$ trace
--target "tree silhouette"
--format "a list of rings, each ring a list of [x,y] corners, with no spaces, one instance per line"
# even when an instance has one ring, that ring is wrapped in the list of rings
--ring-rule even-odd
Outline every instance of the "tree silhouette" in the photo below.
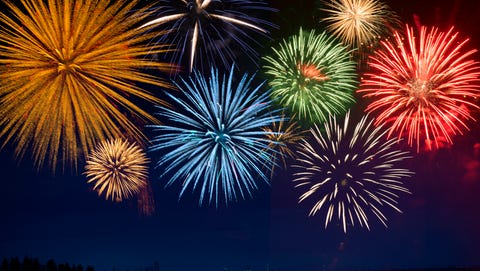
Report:
[[[0,271],[95,271],[92,266],[87,266],[85,269],[82,264],[74,265],[76,264],[71,265],[67,262],[65,263],[57,264],[53,259],[49,259],[43,266],[37,258],[33,258],[26,256],[21,262],[18,257],[7,258],[3,258],[0,267]]]

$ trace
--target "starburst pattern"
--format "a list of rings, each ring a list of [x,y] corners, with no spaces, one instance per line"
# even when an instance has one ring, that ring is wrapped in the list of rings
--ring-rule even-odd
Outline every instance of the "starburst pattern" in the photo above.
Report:
[[[89,156],[85,168],[85,174],[88,179],[87,183],[94,183],[93,189],[97,191],[100,197],[103,193],[105,198],[117,201],[130,198],[140,193],[143,189],[147,189],[148,167],[149,160],[146,156],[145,152],[135,143],[129,143],[128,141],[120,139],[114,139],[101,142]]]
[[[326,7],[321,9],[328,15],[321,20],[327,24],[327,29],[334,35],[340,39],[346,44],[353,48],[357,48],[360,53],[369,47],[373,47],[380,39],[390,35],[392,29],[396,29],[400,24],[398,18],[385,3],[377,0],[324,0]]]
[[[337,123],[336,117],[331,117],[322,127],[316,126],[311,129],[311,139],[302,140],[298,153],[298,164],[294,166],[297,170],[294,181],[296,187],[304,191],[299,198],[299,202],[307,202],[313,205],[309,214],[313,216],[320,212],[325,213],[325,228],[335,218],[342,223],[343,232],[347,232],[347,226],[359,225],[370,229],[369,218],[373,216],[386,226],[387,219],[383,212],[388,208],[401,212],[397,206],[399,197],[397,193],[410,193],[401,180],[411,176],[412,172],[405,168],[400,167],[399,163],[409,157],[407,153],[396,148],[396,143],[394,139],[385,140],[386,131],[381,125],[376,128],[366,115],[352,128],[349,122],[350,116],[348,112],[343,123]]]
[[[324,32],[318,34],[314,31],[306,32],[300,29],[299,33],[282,42],[279,47],[273,49],[273,55],[264,57],[266,64],[264,68],[266,74],[270,77],[268,82],[272,89],[272,97],[283,107],[288,109],[290,115],[295,113],[302,125],[325,121],[330,114],[338,114],[345,113],[354,101],[353,93],[357,86],[357,77],[355,63],[350,60],[349,51],[333,38]]]
[[[409,146],[415,145],[418,152],[421,148],[428,149],[439,147],[442,141],[452,144],[452,136],[468,129],[467,120],[474,120],[470,111],[474,109],[478,110],[478,99],[480,95],[480,64],[472,58],[476,50],[463,50],[468,40],[461,40],[452,28],[445,33],[434,28],[421,27],[419,35],[407,25],[405,39],[397,32],[394,41],[382,41],[382,50],[377,51],[370,61],[371,72],[365,75],[359,93],[372,100],[366,110],[377,113],[376,123],[388,123],[389,127],[388,137],[395,135],[399,138],[407,137]]]
[[[152,52],[163,53],[162,45],[148,46],[151,35],[144,35],[135,27],[150,14],[146,9],[131,11],[138,1],[129,1],[65,0],[22,0],[20,7],[9,1],[5,2],[11,14],[0,11],[0,108],[0,135],[3,139],[3,146],[9,142],[15,144],[17,158],[23,157],[27,150],[32,152],[32,156],[39,169],[46,161],[54,171],[59,160],[64,168],[66,164],[77,165],[79,157],[85,158],[96,143],[107,138],[125,135],[140,141],[145,138],[141,130],[127,116],[132,115],[146,122],[157,122],[154,117],[134,103],[132,98],[158,103],[163,102],[134,83],[139,83],[167,87],[166,83],[140,69],[145,68],[167,71],[169,64],[151,62],[143,57]]]
[[[294,150],[295,146],[299,143],[302,138],[304,138],[305,130],[302,130],[298,123],[294,120],[295,116],[291,118],[286,117],[283,113],[280,121],[272,123],[270,126],[263,128],[267,133],[267,137],[272,141],[268,146],[272,153],[272,159],[274,163],[271,170],[272,177],[274,172],[274,168],[279,165],[279,160],[281,160],[284,169],[288,168],[287,167],[287,159],[296,157]]]
[[[262,0],[253,1],[245,0],[164,0],[158,4],[156,17],[140,27],[151,30],[157,29],[168,30],[168,34],[159,36],[159,40],[176,45],[172,60],[180,66],[188,66],[189,73],[195,68],[200,70],[213,65],[222,65],[227,68],[231,66],[233,62],[238,61],[236,49],[242,50],[255,64],[258,56],[252,44],[260,45],[252,33],[260,34],[264,36],[268,36],[268,30],[263,26],[272,26],[270,22],[248,15],[253,12],[270,10]],[[182,59],[185,55],[189,59]],[[188,64],[184,65],[187,60]]]
[[[269,112],[271,103],[268,98],[268,92],[260,94],[261,85],[253,87],[253,76],[244,75],[237,84],[234,80],[234,66],[228,75],[219,75],[217,70],[212,69],[211,76],[205,77],[196,71],[188,80],[183,80],[178,85],[184,94],[183,98],[170,95],[179,111],[167,108],[161,108],[160,115],[174,124],[153,126],[158,134],[153,140],[152,151],[160,151],[161,157],[157,165],[163,172],[162,177],[168,177],[167,185],[180,181],[182,185],[180,198],[188,188],[200,190],[200,205],[206,197],[209,203],[215,202],[218,206],[219,200],[225,199],[225,203],[242,198],[247,195],[252,196],[252,192],[257,189],[259,180],[269,184],[268,174],[264,171],[272,166],[271,152],[268,145],[272,143],[267,137],[269,133],[262,128],[281,119],[280,117]]]

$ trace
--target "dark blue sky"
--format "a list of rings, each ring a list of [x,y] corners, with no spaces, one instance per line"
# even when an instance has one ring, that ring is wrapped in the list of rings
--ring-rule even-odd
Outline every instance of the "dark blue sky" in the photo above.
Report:
[[[340,226],[332,224],[324,230],[322,216],[308,218],[308,206],[299,205],[289,172],[277,172],[271,187],[263,186],[253,199],[241,201],[228,207],[197,206],[198,194],[188,195],[177,201],[178,186],[164,189],[162,181],[157,179],[158,169],[150,170],[157,212],[151,217],[138,216],[136,201],[114,203],[98,198],[81,174],[59,173],[54,177],[48,170],[38,172],[32,169],[28,156],[18,166],[9,147],[0,151],[0,176],[2,184],[0,191],[0,257],[27,256],[37,257],[45,263],[50,257],[59,262],[79,263],[93,266],[98,270],[111,270],[113,266],[123,268],[145,267],[158,260],[161,270],[223,270],[226,266],[230,270],[242,270],[249,265],[255,270],[275,269],[288,271],[338,270],[422,267],[480,266],[480,181],[479,177],[480,149],[475,154],[474,143],[480,143],[480,125],[474,122],[471,132],[455,138],[455,145],[449,149],[417,155],[406,164],[417,174],[407,182],[412,195],[402,197],[399,205],[404,214],[387,211],[389,228],[373,221],[371,231],[361,228],[353,228],[345,235]],[[408,23],[413,23],[413,14],[418,14],[425,25],[437,24],[443,27],[452,24],[465,35],[471,37],[471,47],[480,48],[480,2],[455,0],[451,1],[390,1],[390,6]],[[310,1],[275,2],[279,12],[273,19],[281,28],[273,32],[274,38],[297,31],[300,26],[314,27],[318,13],[311,13],[315,5]],[[475,57],[480,60],[478,52]]]
[[[42,175],[27,169],[19,169],[2,154],[1,170],[6,173],[0,196],[0,213],[3,221],[0,239],[0,251],[3,256],[34,256],[45,261],[50,258],[61,261],[94,265],[98,270],[110,270],[112,266],[123,267],[145,266],[157,261],[168,270],[222,270],[224,266],[236,271],[250,265],[255,270],[265,270],[268,265],[276,270],[348,270],[351,266],[369,269],[444,266],[463,266],[480,265],[478,254],[480,219],[478,212],[480,187],[479,180],[467,179],[462,171],[467,164],[480,159],[473,159],[472,140],[464,140],[451,150],[429,155],[420,155],[412,159],[410,167],[417,175],[408,183],[413,195],[404,197],[399,204],[404,213],[387,212],[389,229],[374,221],[371,231],[353,228],[345,236],[340,226],[332,224],[325,231],[322,217],[307,217],[308,207],[296,204],[296,194],[287,176],[275,178],[271,189],[265,188],[258,192],[253,200],[242,201],[227,208],[197,207],[197,195],[188,195],[178,203],[175,187],[164,190],[159,182],[153,180],[157,210],[154,216],[141,218],[137,213],[135,200],[119,204],[105,201],[90,190],[83,177]]]

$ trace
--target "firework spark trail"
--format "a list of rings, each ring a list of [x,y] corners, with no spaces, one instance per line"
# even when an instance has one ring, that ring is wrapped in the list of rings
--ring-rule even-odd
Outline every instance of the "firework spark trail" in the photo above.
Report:
[[[219,75],[217,70],[212,69],[210,77],[206,77],[195,71],[188,80],[183,80],[176,85],[182,92],[183,97],[170,96],[177,110],[160,107],[160,115],[175,125],[153,125],[154,130],[159,134],[153,138],[151,150],[160,152],[161,156],[158,162],[157,166],[163,170],[161,177],[172,174],[168,181],[167,186],[179,181],[182,183],[180,198],[188,188],[195,190],[200,189],[200,205],[206,197],[211,204],[214,200],[217,206],[222,195],[227,203],[240,197],[243,199],[248,194],[251,198],[253,190],[258,189],[258,180],[269,183],[268,175],[264,171],[272,166],[272,153],[269,146],[272,142],[268,137],[270,133],[262,128],[280,120],[280,116],[269,111],[271,104],[268,98],[268,92],[260,94],[261,85],[253,87],[253,78],[245,74],[237,84],[233,79],[234,75],[233,65],[228,75]]]
[[[377,113],[376,123],[388,123],[390,127],[388,137],[395,135],[399,138],[407,137],[409,146],[415,145],[418,152],[422,146],[428,149],[440,146],[442,141],[452,144],[452,136],[468,130],[467,120],[474,120],[470,110],[479,108],[477,100],[480,96],[480,64],[472,58],[476,50],[463,51],[468,39],[460,41],[458,32],[454,32],[453,28],[446,32],[442,32],[435,28],[421,27],[419,35],[412,28],[407,26],[405,39],[397,32],[395,36],[395,40],[382,42],[382,49],[375,52],[370,61],[371,72],[366,74],[358,92],[373,100],[365,110]],[[435,144],[426,144],[433,141]]]
[[[302,140],[298,153],[297,164],[293,165],[296,170],[294,177],[295,187],[304,191],[299,197],[299,203],[306,202],[313,205],[308,215],[313,216],[321,212],[325,213],[325,229],[335,217],[341,222],[344,233],[349,225],[353,226],[357,224],[370,230],[369,219],[371,215],[386,226],[387,218],[384,214],[384,209],[388,207],[396,211],[401,212],[397,206],[399,197],[397,193],[409,193],[408,189],[403,186],[403,179],[410,177],[413,173],[407,169],[399,167],[399,163],[409,157],[408,153],[397,149],[395,139],[384,140],[386,130],[381,126],[375,127],[369,117],[365,116],[352,128],[349,123],[350,113],[348,112],[343,123],[337,123],[336,117],[331,117],[322,127],[318,126],[311,128],[311,138]]]

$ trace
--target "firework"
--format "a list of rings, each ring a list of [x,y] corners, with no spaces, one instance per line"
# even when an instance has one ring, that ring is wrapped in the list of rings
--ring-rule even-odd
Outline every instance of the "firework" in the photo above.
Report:
[[[370,61],[371,73],[367,73],[358,92],[363,93],[364,97],[374,98],[365,110],[377,113],[376,123],[388,123],[389,127],[388,137],[396,134],[398,138],[407,137],[409,146],[416,145],[418,151],[422,148],[427,149],[438,148],[444,141],[452,145],[452,135],[461,134],[463,130],[468,130],[466,120],[473,120],[470,110],[479,108],[475,101],[480,95],[480,64],[471,57],[477,50],[463,51],[468,40],[460,40],[457,33],[452,28],[446,33],[433,28],[421,27],[419,37],[413,29],[407,26],[405,39],[396,33],[394,40],[382,42],[382,49],[375,52]]]
[[[273,56],[263,57],[267,63],[264,67],[265,73],[270,76],[269,83],[272,88],[272,97],[283,107],[287,108],[291,113],[295,114],[302,123],[324,122],[330,114],[338,114],[345,113],[354,101],[353,93],[357,86],[356,64],[351,60],[347,49],[324,32],[318,35],[314,30],[306,34],[301,28],[299,33],[282,42],[279,47],[273,49]]]
[[[87,183],[95,183],[93,189],[97,191],[99,196],[105,193],[105,198],[117,201],[129,198],[140,193],[142,190],[147,188],[148,168],[149,160],[142,149],[135,143],[129,143],[128,141],[120,139],[102,141],[89,156],[85,168],[85,174],[88,179]]]
[[[398,17],[394,14],[386,4],[376,0],[334,0],[330,1],[325,1],[326,8],[321,9],[327,12],[327,16],[321,20],[327,24],[327,29],[335,36],[342,40],[344,43],[352,48],[358,48],[356,52],[360,54],[369,47],[374,47],[380,39],[391,34],[391,30],[396,28],[400,25]]]
[[[141,130],[128,119],[127,113],[148,122],[157,122],[155,118],[132,102],[132,98],[161,103],[159,99],[133,83],[151,84],[162,87],[168,87],[163,81],[142,72],[139,67],[166,70],[169,65],[146,60],[142,57],[153,51],[159,53],[163,52],[162,46],[147,46],[146,41],[150,40],[151,36],[143,35],[134,27],[149,15],[146,10],[130,11],[137,1],[127,1],[63,0],[50,0],[47,4],[40,0],[22,0],[23,6],[19,7],[8,1],[5,3],[12,14],[0,13],[0,105],[0,137],[4,137],[3,146],[12,141],[16,146],[16,154],[18,158],[23,157],[26,151],[32,151],[32,156],[39,169],[46,161],[55,170],[58,161],[62,161],[63,167],[67,163],[77,166],[79,156],[86,157],[95,144],[107,138],[127,135],[137,140],[144,140]]]
[[[260,95],[259,91],[262,85],[252,87],[254,79],[245,73],[237,85],[233,80],[233,66],[229,74],[221,76],[217,71],[212,69],[211,76],[207,78],[195,71],[189,80],[182,80],[178,86],[184,93],[184,98],[171,97],[179,111],[160,106],[160,115],[173,123],[173,126],[165,125],[153,126],[159,135],[154,138],[152,150],[160,150],[163,155],[157,164],[164,172],[163,176],[170,174],[167,186],[177,181],[182,182],[181,196],[189,188],[200,189],[200,205],[206,197],[211,204],[213,200],[218,207],[219,198],[223,197],[226,202],[243,198],[247,195],[252,196],[252,191],[258,188],[258,180],[269,183],[268,174],[263,173],[263,169],[268,168],[273,164],[269,144],[273,143],[268,138],[268,132],[261,129],[273,122],[279,121],[280,117],[268,111],[270,104],[267,92]]]
[[[274,162],[271,169],[272,176],[274,171],[274,167],[278,165],[278,160],[282,160],[283,168],[287,168],[287,158],[292,158],[296,157],[294,152],[293,147],[299,143],[303,136],[306,131],[300,129],[299,124],[294,120],[295,116],[291,119],[287,118],[283,113],[280,121],[272,123],[269,127],[265,127],[264,130],[268,132],[267,137],[272,141],[269,145],[269,149],[272,150],[272,159]]]
[[[395,149],[396,142],[392,139],[388,140],[384,139],[386,131],[382,126],[375,127],[372,120],[365,116],[352,128],[349,123],[349,113],[347,113],[343,125],[332,116],[321,128],[315,125],[311,130],[311,140],[303,139],[298,152],[298,164],[293,166],[299,171],[294,174],[295,187],[305,190],[299,198],[299,202],[308,202],[313,204],[309,214],[311,216],[323,211],[325,215],[325,229],[335,216],[341,223],[345,233],[348,225],[354,226],[357,224],[370,230],[369,217],[373,216],[386,226],[387,219],[382,210],[388,207],[400,212],[397,206],[398,200],[398,193],[409,193],[408,189],[404,187],[402,179],[413,175],[408,169],[400,168],[398,163],[408,158],[408,153]]]
[[[242,0],[162,0],[158,6],[156,17],[140,27],[150,31],[154,29],[168,30],[168,34],[160,36],[159,40],[168,42],[176,45],[172,58],[179,66],[188,61],[189,72],[192,72],[193,68],[199,69],[219,64],[227,68],[235,61],[236,54],[235,49],[241,49],[254,63],[258,58],[257,54],[250,44],[254,43],[260,45],[252,33],[257,33],[265,36],[269,33],[263,26],[273,26],[268,22],[249,15],[248,13],[269,10],[261,0],[254,1]],[[185,55],[189,59],[182,59]]]

